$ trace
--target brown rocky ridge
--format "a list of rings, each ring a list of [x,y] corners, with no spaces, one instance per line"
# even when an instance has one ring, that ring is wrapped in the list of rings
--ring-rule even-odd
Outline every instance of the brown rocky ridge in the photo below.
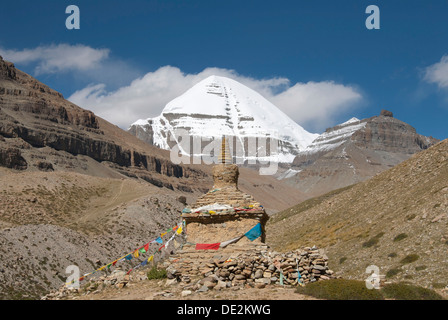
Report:
[[[203,187],[198,184],[207,174],[196,168],[174,164],[170,161],[168,152],[149,146],[138,139],[104,120],[64,99],[62,95],[14,67],[12,63],[7,62],[0,58],[0,165],[13,169],[37,171],[51,171],[55,170],[70,171],[92,175],[120,178],[125,176],[142,179],[159,187],[193,192],[190,186]],[[186,181],[193,180],[197,183],[185,183],[178,178],[182,178]]]
[[[290,169],[290,175],[284,180],[306,194],[315,196],[369,179],[377,174],[389,169],[407,159],[414,154],[426,149],[438,142],[439,140],[418,134],[412,126],[393,117],[393,112],[382,110],[380,115],[361,120],[354,118],[344,123],[328,129],[294,159]]]

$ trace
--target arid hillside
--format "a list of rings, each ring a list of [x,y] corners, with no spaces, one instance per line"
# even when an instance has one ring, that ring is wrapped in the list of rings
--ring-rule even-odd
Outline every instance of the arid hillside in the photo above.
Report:
[[[37,298],[49,290],[60,287],[68,275],[64,272],[68,265],[78,265],[83,274],[93,271],[102,264],[113,260],[153,239],[180,221],[180,212],[183,208],[185,199],[192,199],[190,194],[159,188],[146,182],[133,179],[117,179],[93,177],[76,173],[58,172],[45,173],[39,172],[29,172],[13,173],[1,168],[0,206],[0,298]]]
[[[376,265],[389,280],[406,280],[425,286],[441,287],[447,285],[448,273],[448,139],[426,150],[418,153],[405,162],[366,181],[304,202],[274,215],[267,226],[267,242],[279,250],[287,250],[306,245],[317,245],[325,249],[332,263],[332,268],[345,278],[365,279],[366,266]]]

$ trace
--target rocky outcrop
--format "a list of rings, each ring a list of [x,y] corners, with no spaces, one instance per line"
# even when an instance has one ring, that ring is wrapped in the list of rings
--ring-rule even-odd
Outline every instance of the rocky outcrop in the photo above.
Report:
[[[14,80],[16,79],[16,74],[14,64],[10,62],[4,61],[2,57],[0,55],[0,78],[4,78]]]
[[[129,133],[130,133],[135,136],[139,139],[149,144],[150,145],[154,145],[154,135],[153,126],[152,128],[153,121],[149,119],[148,124],[147,124],[139,126],[135,125],[130,126]]]
[[[393,113],[391,111],[385,110],[384,109],[382,110],[381,111],[380,115],[383,116],[389,117],[393,117]]]
[[[26,161],[21,155],[21,153],[19,149],[11,148],[0,148],[0,166],[2,166],[13,169],[20,170],[26,170],[28,166]]]
[[[387,115],[380,115],[382,116],[369,118],[364,129],[356,131],[352,136],[351,141],[360,148],[371,149],[388,152],[406,154],[411,155],[426,149],[438,142],[439,140],[429,137],[422,136],[416,132],[415,128],[406,123]]]

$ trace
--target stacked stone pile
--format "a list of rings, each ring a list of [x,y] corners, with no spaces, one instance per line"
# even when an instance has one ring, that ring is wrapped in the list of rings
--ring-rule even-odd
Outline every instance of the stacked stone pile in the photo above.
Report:
[[[118,289],[121,289],[125,287],[131,282],[146,280],[147,278],[146,272],[143,270],[129,274],[119,268],[107,275],[104,275],[81,282],[78,289],[71,288],[68,286],[63,286],[58,290],[52,292],[41,298],[44,300],[58,300],[62,298],[66,298],[72,296],[83,296],[98,293],[108,287],[114,287]]]
[[[257,250],[245,250],[237,254],[228,255],[216,253],[207,258],[205,254],[201,257],[197,255],[184,253],[180,259],[175,258],[165,262],[164,265],[167,270],[168,282],[173,283],[185,284],[184,289],[201,291],[248,286],[252,287],[263,288],[268,285],[280,285],[282,281],[284,285],[298,285],[299,272],[302,284],[333,278],[333,271],[328,268],[328,258],[322,251],[315,247],[283,253],[269,251],[266,246],[258,246]],[[281,279],[283,274],[283,282]]]

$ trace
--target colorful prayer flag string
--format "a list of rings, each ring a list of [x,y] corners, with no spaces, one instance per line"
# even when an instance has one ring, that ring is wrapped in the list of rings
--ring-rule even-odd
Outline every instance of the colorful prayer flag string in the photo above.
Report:
[[[171,231],[176,231],[166,244],[161,246],[156,252],[147,259],[144,260],[145,264],[144,265],[153,260],[155,253],[160,252],[162,248],[166,247],[169,242],[173,239],[176,234],[179,235],[182,231],[182,226],[183,221],[174,227],[169,229],[165,232],[155,239],[136,249],[130,253],[119,258],[89,273],[85,274],[81,277],[80,277],[78,281],[83,281],[87,277],[99,271],[103,271],[107,268],[109,270],[111,266],[116,266],[117,262],[124,261],[129,261],[133,259],[133,257],[138,258],[142,254],[149,252],[149,245],[152,243],[156,243],[163,244],[162,237],[167,234]],[[73,280],[72,283],[66,283],[67,286],[73,283]],[[132,269],[128,271],[128,275],[129,273],[134,269]],[[142,262],[140,266],[144,263]]]

